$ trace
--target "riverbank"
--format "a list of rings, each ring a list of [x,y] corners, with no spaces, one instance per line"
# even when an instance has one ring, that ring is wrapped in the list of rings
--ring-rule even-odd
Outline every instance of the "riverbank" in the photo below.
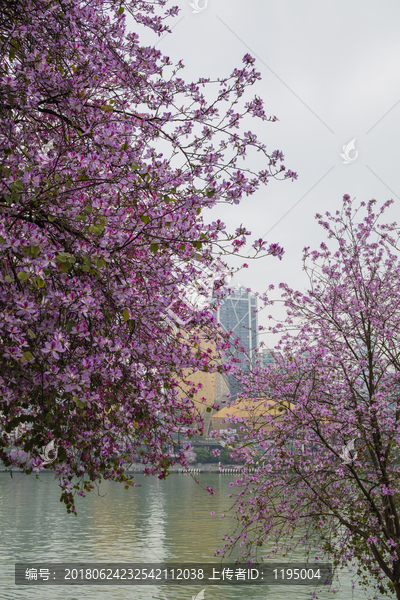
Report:
[[[171,474],[207,473],[230,474],[235,474],[239,475],[243,470],[243,465],[228,466],[224,467],[216,464],[210,464],[194,463],[187,469],[178,466],[174,466],[169,469]],[[144,467],[141,463],[130,465],[129,469],[126,469],[126,473],[143,473]],[[0,467],[0,472],[10,472],[2,464]],[[11,469],[14,473],[23,472],[19,469]],[[40,472],[54,472],[50,469],[45,469]],[[254,472],[256,469],[246,469],[246,472]]]
[[[187,469],[181,467],[175,466],[171,467],[169,470],[171,474],[209,473],[228,474],[240,474],[243,470],[244,467],[242,465],[238,465],[220,466],[216,464],[198,463],[194,463]],[[143,473],[143,465],[139,464],[133,465],[125,472],[139,473]],[[246,472],[254,472],[254,469],[246,469]]]

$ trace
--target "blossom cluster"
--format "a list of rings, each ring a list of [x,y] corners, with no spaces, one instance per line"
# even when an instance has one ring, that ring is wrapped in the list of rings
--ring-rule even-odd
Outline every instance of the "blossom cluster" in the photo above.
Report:
[[[235,451],[250,470],[244,469],[236,506],[237,530],[220,553],[225,554],[238,546],[249,560],[256,560],[258,550],[266,558],[289,553],[300,547],[314,561],[324,556],[338,566],[353,565],[361,583],[370,587],[374,582],[381,593],[400,593],[398,574],[400,551],[399,501],[400,497],[400,319],[399,304],[400,272],[398,240],[399,224],[379,224],[383,214],[392,202],[387,202],[375,213],[375,199],[356,208],[346,193],[341,212],[316,216],[331,243],[322,243],[319,250],[304,249],[304,267],[311,283],[307,292],[295,291],[286,284],[280,285],[287,314],[286,321],[270,327],[270,331],[279,335],[274,354],[274,364],[267,367],[257,364],[251,372],[236,373],[243,386],[243,397],[247,399],[248,413],[246,417],[232,415],[228,420],[240,426],[241,440],[235,440]]]
[[[0,392],[1,458],[6,465],[21,465],[27,472],[40,466],[40,449],[53,440],[58,454],[51,467],[56,470],[68,509],[74,511],[72,478],[78,477],[85,492],[92,488],[83,476],[86,472],[92,482],[102,477],[134,485],[124,474],[127,463],[142,461],[145,473],[167,477],[169,467],[179,460],[186,465],[185,455],[173,440],[202,432],[202,422],[182,384],[190,371],[219,369],[227,340],[219,330],[211,306],[201,308],[182,302],[182,292],[207,270],[218,274],[219,297],[224,293],[225,279],[212,248],[236,251],[250,233],[227,234],[221,221],[206,223],[203,213],[220,202],[235,204],[282,171],[282,152],[267,154],[266,147],[251,133],[242,134],[238,123],[248,114],[267,121],[261,98],[243,104],[241,97],[260,78],[249,55],[230,76],[214,82],[204,79],[186,84],[180,76],[181,63],[174,65],[154,47],[142,47],[137,34],[127,28],[126,12],[136,25],[148,27],[159,36],[169,30],[165,20],[177,14],[176,7],[161,13],[166,1],[64,0],[57,2],[14,0],[1,8],[0,85]],[[260,174],[239,170],[237,161],[252,149],[265,155],[265,168]],[[15,445],[22,451],[10,453],[11,433],[20,424],[27,426]],[[167,315],[170,304],[186,330],[176,329]],[[201,350],[204,337],[214,340],[216,356]],[[206,101],[205,86],[215,90],[212,101]]]

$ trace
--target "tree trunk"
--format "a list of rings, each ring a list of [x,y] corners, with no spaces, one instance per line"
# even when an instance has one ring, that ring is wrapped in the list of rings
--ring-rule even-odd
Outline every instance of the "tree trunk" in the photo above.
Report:
[[[400,600],[400,583],[397,583],[394,585],[397,599]]]

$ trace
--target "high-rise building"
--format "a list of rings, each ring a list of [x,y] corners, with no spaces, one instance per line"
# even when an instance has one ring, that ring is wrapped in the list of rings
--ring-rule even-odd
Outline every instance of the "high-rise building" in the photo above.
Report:
[[[262,348],[259,353],[259,357],[264,367],[265,366],[273,365],[275,364],[274,351],[268,348]]]
[[[253,293],[247,291],[243,286],[239,285],[233,289],[234,294],[228,296],[222,300],[218,312],[218,321],[225,332],[231,332],[231,339],[240,338],[240,345],[244,348],[244,352],[235,350],[234,354],[241,362],[236,364],[243,370],[247,370],[255,363],[256,355],[254,351],[258,346],[258,327],[257,298]],[[229,376],[229,383],[231,395],[231,400],[235,399],[240,391],[240,386],[233,376]]]

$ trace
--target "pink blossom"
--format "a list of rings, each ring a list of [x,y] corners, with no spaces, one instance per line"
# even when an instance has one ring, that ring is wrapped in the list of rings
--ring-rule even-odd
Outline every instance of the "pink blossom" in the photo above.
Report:
[[[62,352],[61,353],[65,351],[60,342],[56,340],[52,340],[51,342],[46,342],[44,348],[42,348],[42,352],[45,354],[51,354],[52,357],[58,360],[59,356],[58,352]]]
[[[0,118],[0,135],[2,148],[1,195],[5,200],[0,222],[0,358],[3,362],[0,397],[8,408],[0,411],[0,429],[14,428],[15,418],[27,418],[26,442],[38,457],[46,437],[59,445],[59,458],[53,463],[68,511],[73,513],[76,490],[70,482],[89,472],[91,479],[125,480],[125,463],[142,462],[145,474],[165,478],[174,464],[188,467],[185,452],[176,440],[203,433],[203,420],[193,406],[196,384],[183,391],[182,382],[189,372],[230,373],[229,336],[218,328],[214,311],[226,292],[223,257],[235,252],[247,260],[258,256],[265,245],[247,246],[249,231],[243,224],[231,233],[217,214],[211,220],[204,217],[217,203],[238,204],[275,179],[283,182],[290,170],[284,170],[281,150],[269,155],[266,143],[244,125],[249,115],[259,122],[267,120],[261,97],[250,98],[248,90],[261,77],[255,68],[255,59],[246,54],[241,65],[216,84],[206,78],[193,82],[183,80],[181,60],[175,65],[154,46],[147,45],[128,25],[118,0],[105,0],[27,3],[15,0],[12,12],[1,13],[3,30],[18,44],[3,43],[3,58],[8,70],[1,80],[2,96],[8,105]],[[177,7],[164,10],[164,1],[125,0],[124,8],[141,27],[148,27],[157,37],[166,31],[165,16],[176,17]],[[181,292],[197,281],[205,296],[217,293],[211,310],[189,307]],[[258,171],[249,161],[239,169],[250,147],[260,153],[264,169]],[[0,460],[12,465],[15,458],[0,447]],[[204,330],[214,342],[210,352],[204,351]],[[278,247],[269,253],[282,256]],[[232,246],[223,249],[226,238]],[[176,319],[167,318],[170,309]]]

